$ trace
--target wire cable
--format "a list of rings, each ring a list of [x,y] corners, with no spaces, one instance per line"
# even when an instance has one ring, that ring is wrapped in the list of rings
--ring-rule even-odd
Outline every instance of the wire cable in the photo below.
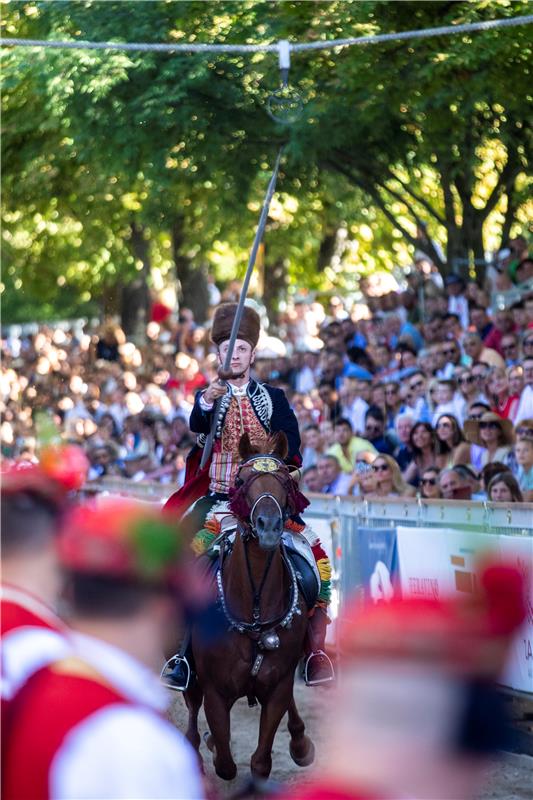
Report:
[[[94,42],[79,40],[51,40],[8,38],[1,38],[0,43],[1,47],[36,47],[60,49],[112,50],[123,51],[168,52],[182,52],[191,53],[214,52],[234,54],[241,54],[261,52],[279,52],[280,43],[238,44],[196,43],[140,43]],[[290,43],[289,47],[292,52],[301,52],[313,50],[322,50],[361,45],[372,45],[385,42],[428,38],[527,25],[533,23],[533,14],[516,17],[499,19],[409,31],[301,43]]]

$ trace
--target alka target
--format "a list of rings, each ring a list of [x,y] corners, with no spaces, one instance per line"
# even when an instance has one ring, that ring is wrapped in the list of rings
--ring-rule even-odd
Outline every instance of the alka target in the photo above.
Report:
[[[269,95],[267,101],[267,112],[273,121],[283,125],[289,125],[295,123],[301,116],[303,109],[303,100],[300,94],[293,88],[289,86],[282,86]]]

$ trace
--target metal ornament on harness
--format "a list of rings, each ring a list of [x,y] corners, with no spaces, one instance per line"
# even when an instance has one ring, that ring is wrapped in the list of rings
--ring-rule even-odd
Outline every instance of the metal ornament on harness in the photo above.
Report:
[[[280,640],[278,634],[273,630],[269,630],[264,632],[263,632],[259,640],[259,648],[267,650],[274,650],[279,648],[280,644]]]

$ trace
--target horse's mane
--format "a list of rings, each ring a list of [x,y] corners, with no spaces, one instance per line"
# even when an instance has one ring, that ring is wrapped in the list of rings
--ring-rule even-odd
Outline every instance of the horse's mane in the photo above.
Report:
[[[286,435],[283,431],[279,431],[272,434],[260,443],[251,443],[248,433],[244,433],[241,437],[239,444],[239,454],[242,460],[244,461],[253,456],[258,455],[272,455],[284,461],[287,457],[288,453],[288,441]]]

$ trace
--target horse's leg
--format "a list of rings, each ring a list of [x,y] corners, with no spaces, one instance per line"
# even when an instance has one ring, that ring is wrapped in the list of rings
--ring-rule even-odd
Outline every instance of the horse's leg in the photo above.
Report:
[[[251,770],[253,775],[262,778],[268,778],[272,767],[272,748],[275,736],[281,720],[287,710],[292,694],[292,674],[289,677],[275,687],[270,695],[262,703],[259,738],[257,747],[251,758]]]
[[[199,753],[200,741],[201,741],[198,729],[198,719],[199,711],[201,707],[203,698],[203,690],[198,680],[195,680],[187,690],[183,694],[188,711],[188,725],[186,733],[186,737],[195,750]]]
[[[237,775],[237,768],[232,755],[230,745],[230,711],[233,703],[220,696],[211,686],[206,686],[204,704],[204,708],[214,747],[213,762],[217,776],[225,780],[232,780]]]
[[[315,755],[315,749],[312,741],[305,733],[305,725],[298,712],[293,694],[290,701],[288,709],[288,722],[287,726],[290,733],[291,740],[289,749],[292,760],[300,767],[308,766],[313,763]]]

